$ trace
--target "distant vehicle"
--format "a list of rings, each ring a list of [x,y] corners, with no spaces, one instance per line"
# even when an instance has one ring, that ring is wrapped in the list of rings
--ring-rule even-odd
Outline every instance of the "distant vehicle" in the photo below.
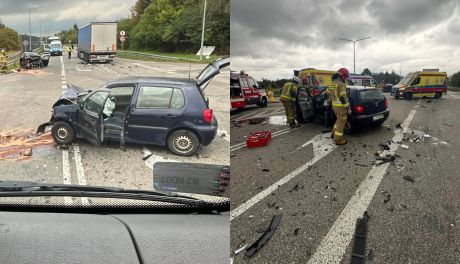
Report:
[[[50,50],[50,52],[51,56],[56,55],[61,56],[62,54],[62,43],[58,40],[54,40],[49,44]]]
[[[260,107],[266,107],[268,104],[268,98],[265,90],[254,78],[243,72],[238,73],[234,72],[231,72],[230,81],[231,108],[243,108],[248,105],[257,105]]]
[[[114,61],[117,48],[117,22],[92,22],[78,29],[78,58],[91,63],[94,62],[110,62]]]
[[[385,83],[383,90],[384,88],[383,92],[386,93],[391,93],[393,86],[393,84],[388,84],[390,83],[386,84]]]
[[[349,80],[353,82],[353,84],[357,86],[372,87],[376,88],[378,86],[376,82],[372,76],[367,75],[363,75],[351,74]]]
[[[448,83],[447,72],[439,72],[439,70],[434,70],[430,69],[432,70],[427,70],[414,72],[407,74],[397,85],[393,86],[391,94],[397,99],[400,97],[410,100],[414,97],[428,97],[441,98],[443,93],[446,94],[447,92]]]
[[[357,125],[381,125],[389,117],[388,100],[378,88],[359,86],[354,85],[352,81],[348,80],[347,85],[347,92],[352,113],[348,117],[348,121],[344,130],[350,134]],[[327,126],[332,126],[336,119],[335,115],[330,104],[329,97],[325,92],[326,90],[322,90],[320,94],[312,95],[304,88],[300,88],[297,97],[295,106],[296,110],[297,121],[300,123],[310,122],[316,119],[324,120]]]
[[[60,37],[52,36],[48,38],[48,40],[50,43],[54,41],[59,41],[60,39],[58,38]]]
[[[85,139],[97,145],[108,140],[120,141],[121,145],[128,143],[148,144],[166,146],[172,153],[182,156],[190,156],[196,153],[201,145],[207,145],[211,143],[217,132],[218,124],[213,115],[213,110],[209,108],[209,100],[205,99],[204,90],[207,83],[225,67],[231,63],[228,57],[209,64],[198,76],[195,81],[184,79],[144,77],[128,77],[109,82],[96,91],[87,90],[74,86],[69,86],[69,90],[61,96],[52,108],[52,117],[50,122],[43,124],[37,129],[37,133],[43,132],[47,126],[52,126],[51,133],[56,143],[63,145],[71,144],[76,137]]]

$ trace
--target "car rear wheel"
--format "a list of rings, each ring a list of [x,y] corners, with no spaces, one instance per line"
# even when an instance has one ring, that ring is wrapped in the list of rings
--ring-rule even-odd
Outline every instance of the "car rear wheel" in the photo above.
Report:
[[[75,132],[73,128],[69,123],[61,121],[59,121],[54,124],[51,130],[52,138],[53,136],[54,141],[60,145],[65,145],[69,144],[73,142],[75,137]]]
[[[442,96],[442,92],[436,92],[434,98],[437,99],[441,98]]]
[[[404,98],[407,100],[412,100],[413,96],[411,92],[406,93],[404,94]]]
[[[173,154],[181,156],[190,156],[196,153],[199,149],[200,143],[198,136],[193,132],[186,130],[177,130],[170,134],[167,140],[167,144],[168,148]]]

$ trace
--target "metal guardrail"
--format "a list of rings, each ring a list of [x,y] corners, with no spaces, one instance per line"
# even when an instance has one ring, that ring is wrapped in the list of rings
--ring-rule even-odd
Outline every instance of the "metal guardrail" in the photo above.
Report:
[[[141,57],[156,58],[160,59],[175,60],[179,60],[190,61],[201,62],[200,60],[196,59],[192,59],[184,58],[169,56],[153,54],[140,52],[128,51],[123,51],[117,50],[117,54],[119,54],[123,55],[123,54]]]

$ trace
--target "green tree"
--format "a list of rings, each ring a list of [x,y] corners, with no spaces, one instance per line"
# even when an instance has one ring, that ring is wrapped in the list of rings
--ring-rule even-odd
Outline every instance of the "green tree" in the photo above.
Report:
[[[5,48],[8,50],[20,50],[19,38],[18,33],[14,30],[5,26],[1,27],[0,28],[0,48]]]
[[[367,68],[365,68],[361,74],[361,75],[365,75],[372,76],[372,72]]]
[[[453,74],[451,78],[450,83],[449,85],[455,87],[460,87],[460,71],[458,72]]]

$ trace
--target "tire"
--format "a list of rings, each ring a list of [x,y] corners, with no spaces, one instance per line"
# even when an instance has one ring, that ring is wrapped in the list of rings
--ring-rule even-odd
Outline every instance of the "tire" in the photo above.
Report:
[[[44,61],[43,63],[44,67],[47,67],[49,63],[49,59],[48,61]]]
[[[412,93],[411,92],[407,92],[409,93],[404,94],[404,98],[407,100],[411,101],[413,97]]]
[[[180,156],[191,156],[195,154],[198,150],[200,146],[200,141],[198,137],[195,133],[188,130],[176,130],[169,135],[167,139],[167,146],[169,150],[174,154]]]
[[[434,98],[436,99],[440,99],[442,96],[442,92],[436,92]]]
[[[263,97],[261,103],[258,105],[263,108],[266,107],[267,107],[268,103],[268,101],[266,97]]]
[[[54,141],[60,145],[67,145],[73,142],[75,138],[75,132],[73,128],[69,123],[61,121],[57,121],[53,126],[51,130],[52,138],[53,136]]]

